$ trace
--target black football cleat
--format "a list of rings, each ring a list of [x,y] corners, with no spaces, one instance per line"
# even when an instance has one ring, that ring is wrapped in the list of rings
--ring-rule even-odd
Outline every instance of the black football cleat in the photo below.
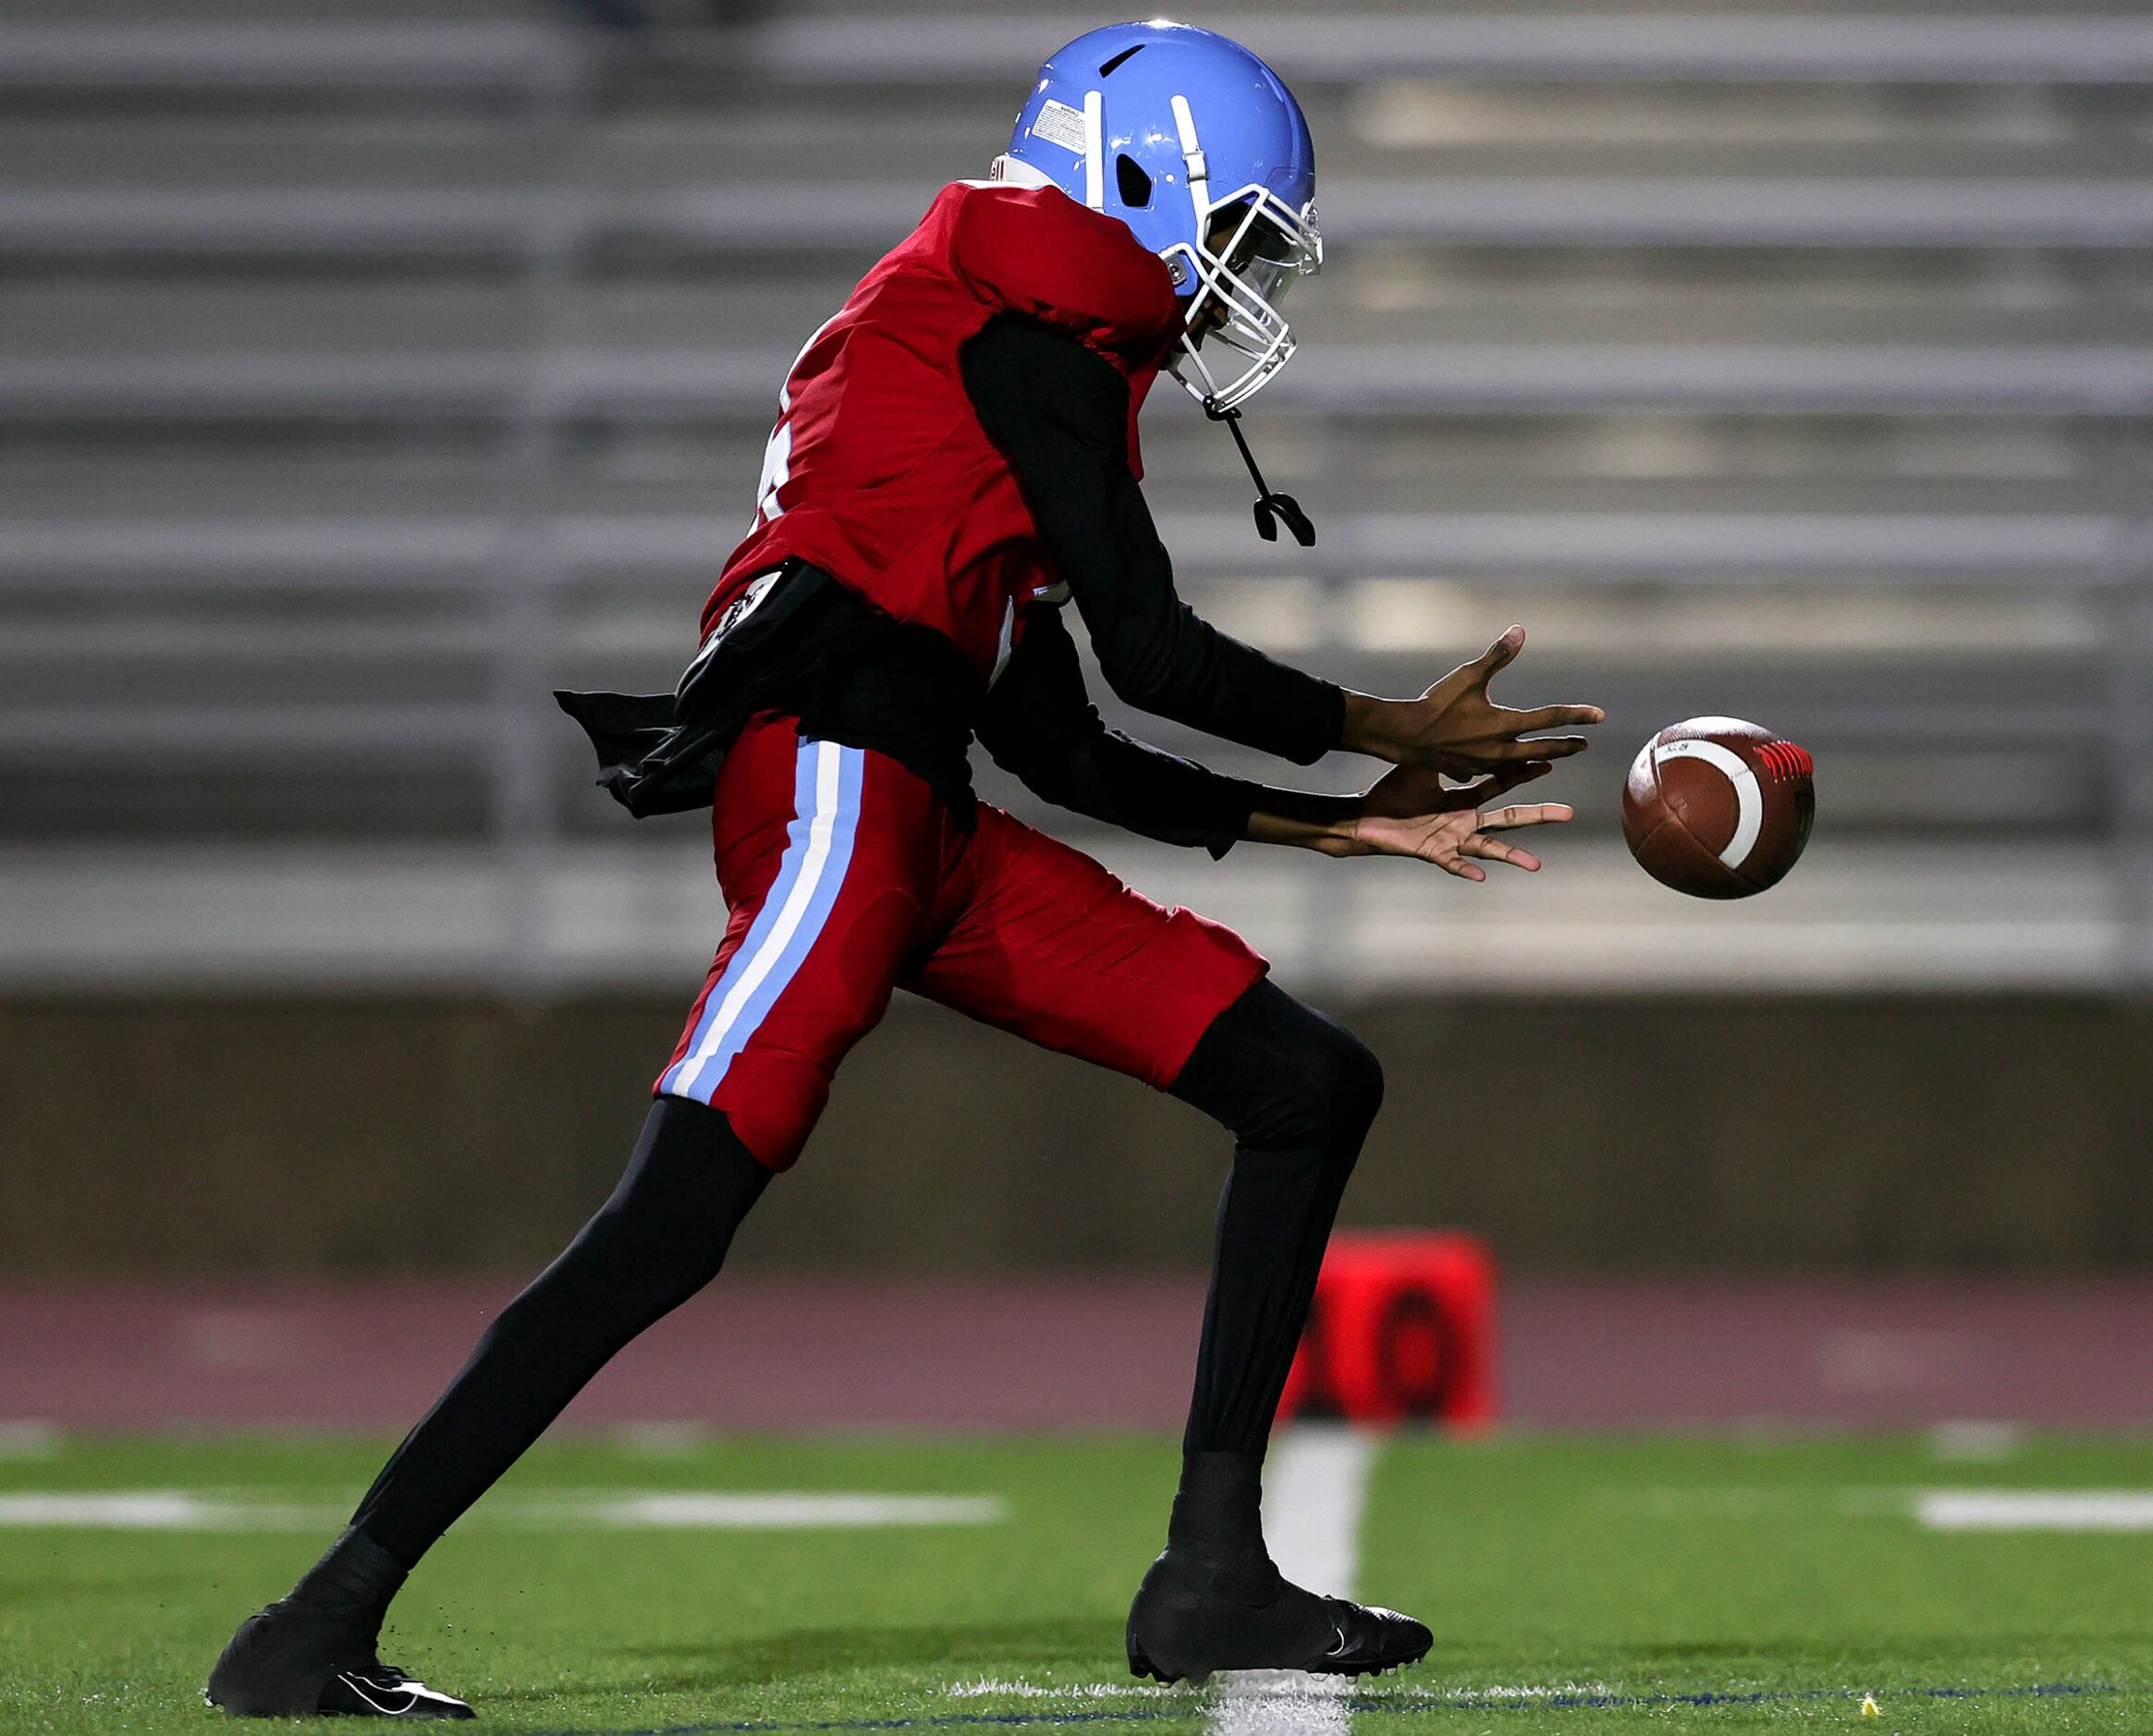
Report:
[[[1184,1680],[1200,1682],[1219,1670],[1279,1669],[1351,1676],[1376,1674],[1418,1661],[1433,1644],[1427,1626],[1397,1611],[1314,1594],[1290,1583],[1265,1559],[1222,1576],[1167,1551],[1152,1564],[1132,1603],[1126,1633],[1131,1673],[1169,1683]]]
[[[375,1640],[365,1625],[342,1616],[326,1614],[287,1597],[265,1608],[241,1624],[212,1671],[204,1694],[209,1704],[238,1717],[345,1716],[414,1718],[471,1718],[476,1715],[468,1704],[428,1687],[375,1657]]]

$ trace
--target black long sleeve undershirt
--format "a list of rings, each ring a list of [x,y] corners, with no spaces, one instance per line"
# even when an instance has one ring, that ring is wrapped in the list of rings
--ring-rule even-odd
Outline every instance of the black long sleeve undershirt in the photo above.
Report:
[[[1245,835],[1251,812],[1266,792],[1263,786],[1228,776],[1109,729],[1088,698],[1076,649],[1057,608],[1040,604],[1028,611],[1022,636],[987,697],[975,733],[993,759],[1046,801],[1139,835],[1177,845],[1202,846],[1218,858]]]
[[[1343,696],[1338,686],[1277,662],[1203,621],[1175,592],[1170,561],[1128,461],[1129,387],[1114,365],[1072,337],[1008,314],[990,323],[961,352],[963,380],[982,425],[1012,464],[1038,527],[1065,578],[1108,684],[1128,704],[1304,765],[1337,747],[1343,722]]]
[[[1338,744],[1344,696],[1335,685],[1279,664],[1202,621],[1174,592],[1171,567],[1127,459],[1129,386],[1111,364],[1073,338],[1007,316],[993,323],[963,350],[964,380],[984,428],[1009,456],[1116,693],[1138,707],[1297,763],[1310,764]],[[809,726],[838,740],[893,754],[964,807],[971,801],[953,700],[968,684],[919,651],[925,639],[955,654],[938,636],[880,619],[840,586],[807,569],[821,613],[802,607],[787,643],[758,646],[756,659],[707,696],[718,714],[683,717],[676,696],[556,695],[595,743],[604,784],[636,814],[706,805],[717,756],[752,704],[798,710]],[[1205,768],[1107,728],[1089,699],[1075,647],[1058,610],[1040,604],[1028,612],[1025,633],[977,712],[974,732],[995,760],[1045,800],[1144,837],[1223,853],[1246,834],[1253,811],[1293,798]],[[861,670],[893,658],[903,666],[894,679],[865,682]]]

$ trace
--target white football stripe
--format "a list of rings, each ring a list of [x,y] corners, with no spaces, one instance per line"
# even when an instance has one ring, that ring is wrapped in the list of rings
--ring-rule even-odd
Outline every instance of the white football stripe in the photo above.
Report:
[[[1754,848],[1762,827],[1763,796],[1755,774],[1740,756],[1717,741],[1698,739],[1686,739],[1657,746],[1652,752],[1655,774],[1667,759],[1694,758],[1716,768],[1730,780],[1738,801],[1738,820],[1732,838],[1719,853],[1719,861],[1731,869],[1739,869]]]

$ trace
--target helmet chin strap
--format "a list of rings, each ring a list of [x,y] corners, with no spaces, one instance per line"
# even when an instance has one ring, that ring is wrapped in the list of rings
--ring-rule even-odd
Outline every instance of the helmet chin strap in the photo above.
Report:
[[[1273,492],[1265,480],[1242,429],[1239,407],[1217,410],[1207,399],[1205,406],[1207,417],[1226,423],[1257,491],[1252,512],[1259,536],[1267,543],[1278,541],[1278,523],[1283,520],[1301,547],[1314,545],[1315,525],[1292,496]],[[1205,230],[1212,209],[1205,196],[1208,178],[1207,159],[1198,134],[1192,107],[1186,96],[1177,93],[1170,98],[1195,218],[1195,230],[1199,250],[1207,246]],[[1196,295],[1199,303],[1205,293],[1205,280],[1200,276]],[[1198,361],[1197,365],[1208,383],[1210,375]],[[1193,360],[1193,344],[1188,349]]]
[[[1217,410],[1205,407],[1207,417],[1226,423],[1259,495],[1252,509],[1259,537],[1267,542],[1278,541],[1278,523],[1282,520],[1302,547],[1313,546],[1316,533],[1312,520],[1291,495],[1272,491],[1261,472],[1241,426],[1241,412],[1238,408]]]

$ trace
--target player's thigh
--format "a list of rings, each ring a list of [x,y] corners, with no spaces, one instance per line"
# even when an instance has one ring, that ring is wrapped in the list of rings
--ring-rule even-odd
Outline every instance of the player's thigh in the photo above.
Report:
[[[902,983],[928,997],[1049,1048],[1107,1066],[1161,1088],[1171,1085],[1203,1033],[1268,967],[1237,934],[1190,911],[1164,907],[1135,892],[1092,858],[983,803],[969,855],[965,903],[922,965]]]
[[[730,909],[727,931],[674,1054],[654,1089],[720,1108],[757,1159],[777,1169],[790,1166],[825,1104],[842,1056],[881,1018],[902,960],[920,945],[924,911],[933,900],[944,812],[926,786],[887,756],[800,735],[792,720],[765,718],[752,725],[728,754],[719,779],[714,822],[719,877]]]

